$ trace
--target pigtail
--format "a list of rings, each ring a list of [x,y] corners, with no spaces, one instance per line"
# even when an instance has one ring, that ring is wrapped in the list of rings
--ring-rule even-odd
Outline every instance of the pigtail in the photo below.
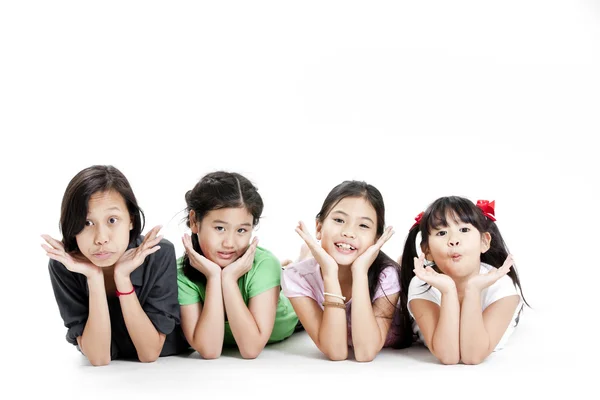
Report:
[[[490,248],[485,253],[481,254],[480,261],[496,268],[501,268],[509,253],[508,248],[503,238],[495,221],[484,215],[487,225],[485,231],[487,231],[491,236]],[[517,272],[516,265],[513,264],[507,275],[510,277],[514,285],[518,288],[524,303],[530,306],[525,299],[522,289],[519,277]]]
[[[405,296],[407,296],[410,283],[415,274],[414,273],[414,258],[418,256],[416,245],[416,240],[417,236],[420,231],[420,224],[415,224],[411,229],[406,239],[405,244],[401,258],[400,271],[400,277],[401,293]]]

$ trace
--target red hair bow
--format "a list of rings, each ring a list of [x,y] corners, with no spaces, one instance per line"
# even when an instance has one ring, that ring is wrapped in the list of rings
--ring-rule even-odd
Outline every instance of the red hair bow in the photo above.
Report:
[[[416,221],[410,229],[411,230],[416,226],[420,224],[422,217],[424,214],[424,212],[420,212],[415,218],[415,222]]]
[[[483,214],[491,220],[496,222],[495,213],[495,200],[490,202],[486,200],[478,200],[476,204],[476,206],[482,210]]]

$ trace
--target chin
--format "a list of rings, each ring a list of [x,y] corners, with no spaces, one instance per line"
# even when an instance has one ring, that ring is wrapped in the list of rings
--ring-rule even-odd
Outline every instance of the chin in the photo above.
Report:
[[[115,263],[115,261],[107,260],[105,260],[101,262],[93,262],[91,263],[100,268],[107,268],[112,267]]]
[[[333,257],[336,262],[339,266],[351,266],[356,259],[358,257],[345,257],[335,256],[337,257]]]
[[[223,269],[235,262],[237,259],[238,258],[231,260],[219,260],[218,262],[214,262],[222,269]]]

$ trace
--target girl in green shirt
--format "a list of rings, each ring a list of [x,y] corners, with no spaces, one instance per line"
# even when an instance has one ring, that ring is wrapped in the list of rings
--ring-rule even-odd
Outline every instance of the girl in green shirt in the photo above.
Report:
[[[298,319],[289,301],[280,291],[281,263],[271,252],[259,246],[256,236],[251,242],[253,228],[257,225],[263,210],[263,201],[256,188],[249,180],[240,174],[218,171],[206,175],[185,196],[187,207],[187,224],[192,234],[182,236],[186,254],[178,260],[178,281],[182,328],[188,342],[205,360],[220,357],[223,345],[237,345],[243,358],[257,358],[267,343],[278,342],[290,336],[298,325]]]

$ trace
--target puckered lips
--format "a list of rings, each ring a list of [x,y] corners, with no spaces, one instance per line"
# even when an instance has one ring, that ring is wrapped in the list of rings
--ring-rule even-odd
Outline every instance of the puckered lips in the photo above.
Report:
[[[110,258],[110,257],[115,253],[104,249],[99,249],[101,250],[92,253],[92,257],[95,259],[100,260],[105,260]]]
[[[456,252],[449,252],[448,255],[452,261],[457,262],[461,260],[462,259],[462,255],[460,253]]]

